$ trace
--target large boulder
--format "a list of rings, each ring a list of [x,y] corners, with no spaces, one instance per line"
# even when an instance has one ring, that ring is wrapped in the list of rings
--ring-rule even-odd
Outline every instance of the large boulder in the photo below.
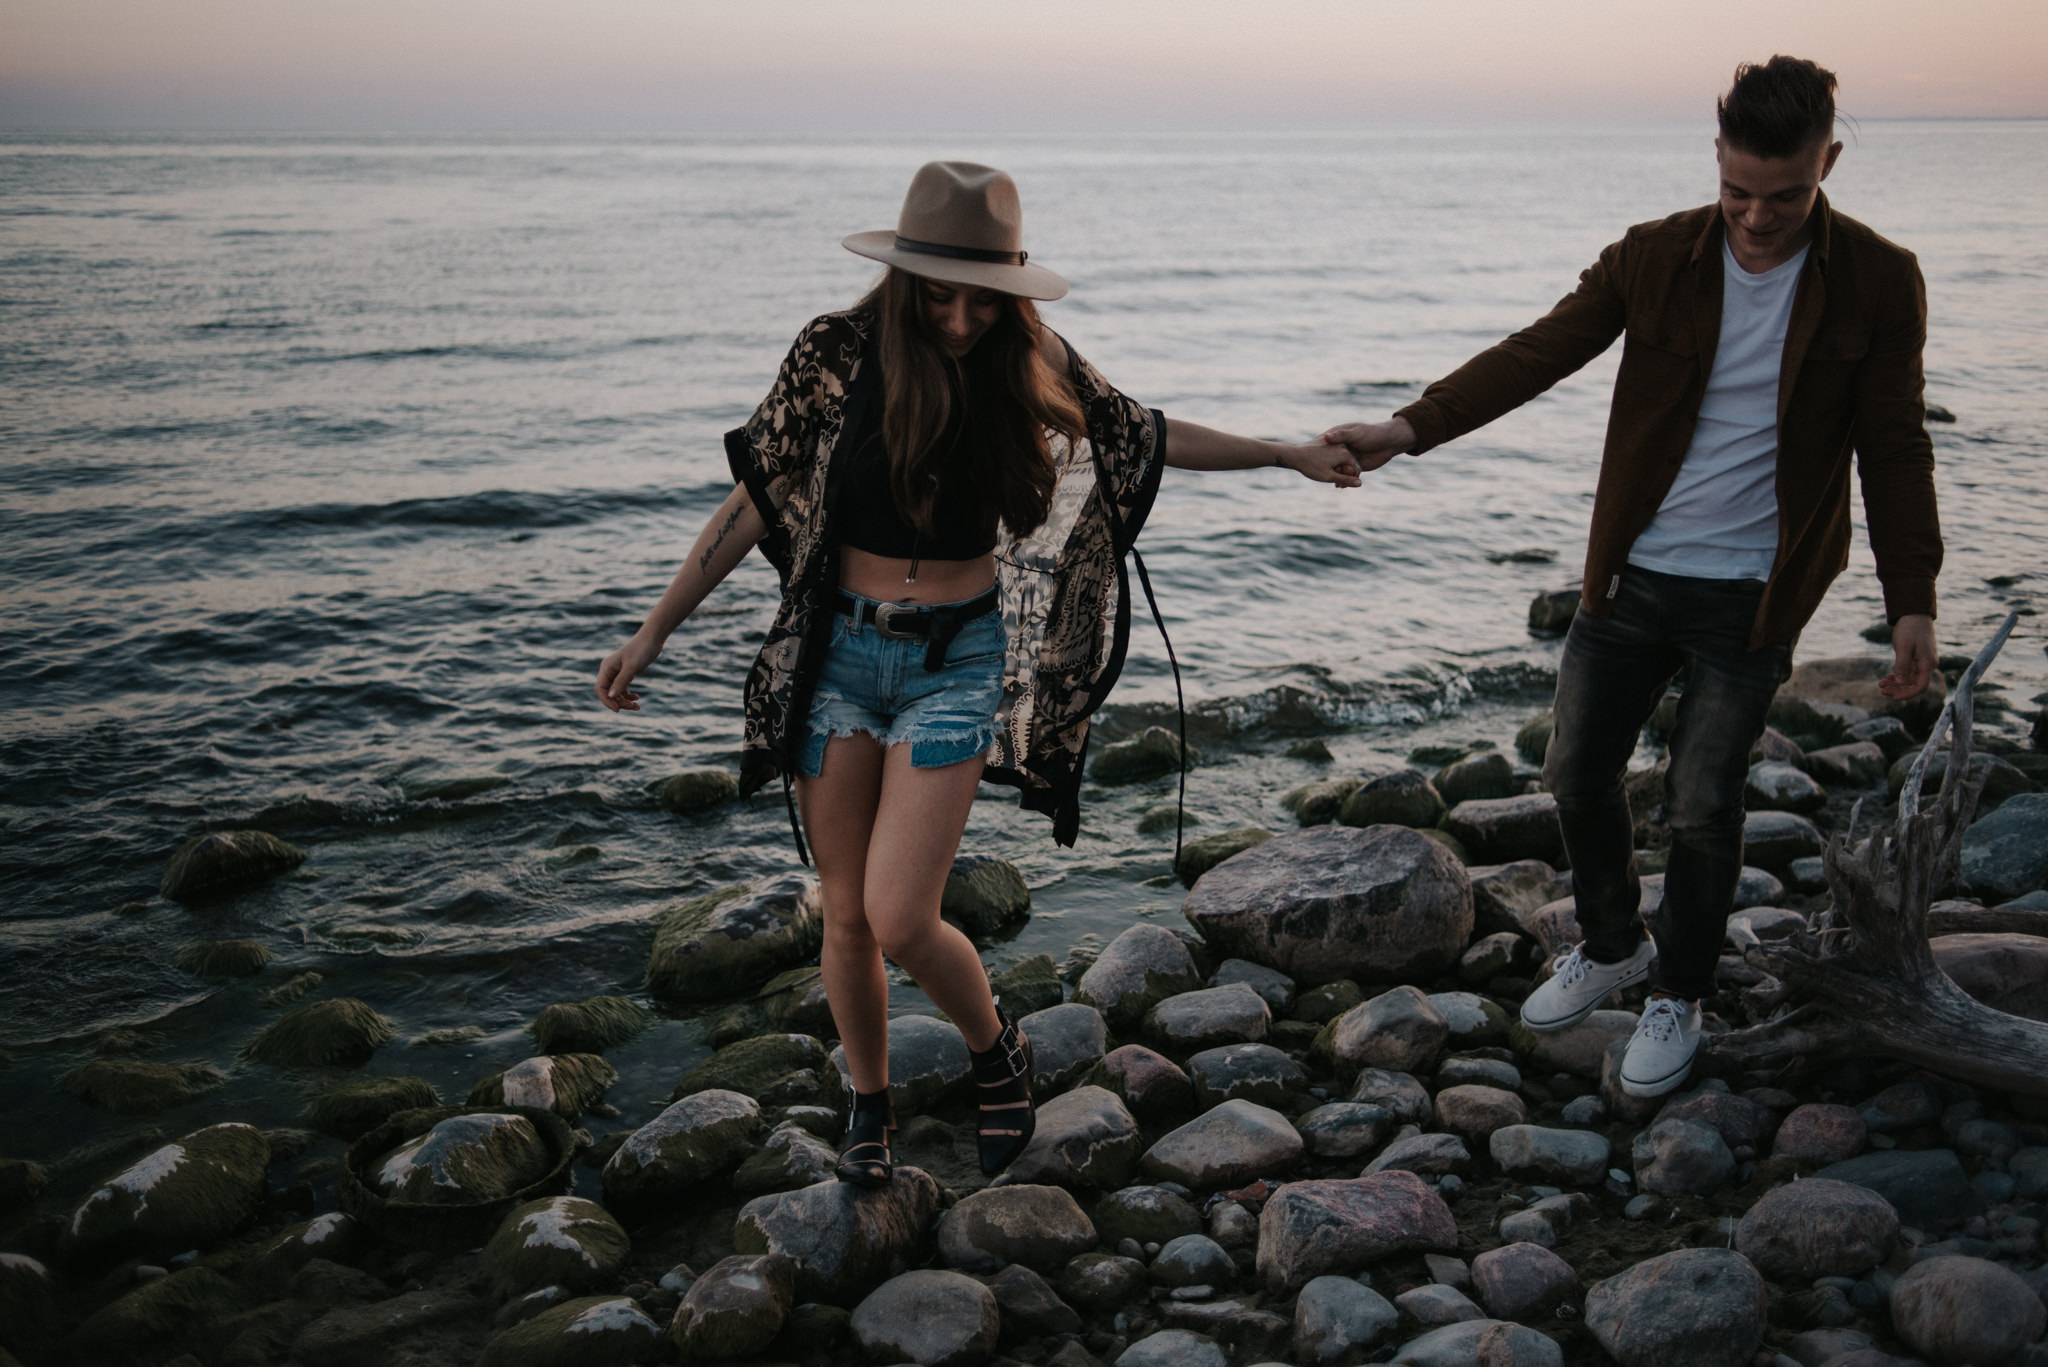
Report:
[[[1007,1172],[1011,1181],[1110,1190],[1122,1187],[1135,1169],[1145,1145],[1137,1122],[1116,1093],[1088,1084],[1060,1095],[1038,1107],[1033,1137]]]
[[[796,1302],[819,1300],[850,1307],[875,1286],[917,1260],[940,1203],[939,1186],[924,1170],[898,1164],[890,1183],[872,1190],[833,1180],[794,1191],[759,1197],[743,1205],[733,1231],[734,1247],[743,1254],[782,1253],[794,1260]]]
[[[1945,1367],[2002,1367],[2014,1361],[2023,1348],[2040,1340],[2048,1325],[2048,1307],[2019,1274],[1988,1259],[1961,1256],[1931,1258],[1915,1264],[1894,1281],[1889,1300],[1892,1323],[1901,1338],[1915,1350]]]
[[[1299,1160],[1305,1147],[1299,1134],[1283,1114],[1243,1099],[1225,1102],[1167,1134],[1144,1153],[1140,1167],[1150,1178],[1175,1181],[1195,1191],[1225,1188],[1284,1172]]]
[[[1564,1357],[1556,1341],[1532,1328],[1511,1322],[1482,1317],[1443,1325],[1404,1343],[1391,1361],[1397,1367],[1518,1367],[1563,1367]]]
[[[183,903],[196,903],[224,897],[298,867],[306,857],[306,850],[269,834],[251,830],[213,832],[189,839],[173,854],[160,881],[159,895]]]
[[[608,1284],[625,1263],[631,1243],[621,1224],[597,1202],[570,1196],[554,1196],[520,1205],[509,1214],[481,1252],[481,1268],[501,1297],[512,1297],[553,1284],[574,1292],[592,1292]]]
[[[204,1249],[233,1233],[255,1217],[265,1195],[270,1149],[261,1132],[246,1124],[226,1123],[205,1127],[151,1153],[88,1194],[64,1226],[60,1245],[68,1262],[91,1263],[114,1257],[166,1256],[196,1248]]]
[[[1942,970],[1972,997],[2000,1011],[2040,1021],[2048,1021],[2048,938],[2020,933],[1961,933],[1934,937],[1929,946]]]
[[[1268,1199],[1260,1216],[1256,1271],[1268,1292],[1277,1295],[1295,1292],[1317,1277],[1328,1274],[1353,1275],[1385,1257],[1413,1251],[1448,1252],[1457,1248],[1457,1225],[1445,1201],[1419,1177],[1410,1172],[1390,1171],[1353,1179],[1305,1181],[1283,1185]]]
[[[1946,681],[1938,671],[1932,671],[1927,689],[1915,698],[1894,700],[1883,693],[1878,683],[1889,671],[1893,660],[1887,654],[1806,660],[1797,665],[1778,691],[1777,698],[1857,708],[1870,716],[1895,716],[1916,733],[1923,732],[1936,720],[1946,699]]]
[[[2048,794],[2032,793],[2011,797],[1994,812],[1979,819],[1965,833],[1962,853],[1961,882],[1966,889],[1991,901],[2011,900],[2048,886]]]
[[[1314,1042],[1314,1051],[1348,1077],[1364,1067],[1407,1073],[1423,1072],[1433,1065],[1449,1037],[1449,1021],[1425,993],[1411,985],[1392,988],[1348,1011],[1324,1027]]]
[[[1889,1256],[1898,1236],[1899,1218],[1889,1202],[1866,1188],[1834,1180],[1808,1179],[1772,1189],[1742,1216],[1735,1233],[1735,1248],[1766,1276],[1778,1280],[1834,1276],[1857,1277],[1882,1263]]]
[[[457,1290],[422,1289],[366,1304],[339,1306],[305,1325],[290,1344],[289,1350],[265,1361],[289,1359],[294,1367],[353,1367],[398,1357],[395,1351],[402,1344],[417,1354],[442,1332],[487,1317],[488,1303]],[[587,1310],[616,1298],[595,1297],[554,1307],[498,1337],[479,1360],[491,1367],[510,1367],[514,1353],[537,1341],[557,1340]],[[609,1314],[601,1314],[591,1327],[607,1322]],[[599,1360],[633,1362],[633,1358],[612,1357]],[[455,1347],[444,1338],[436,1346]],[[504,1348],[495,1347],[499,1340],[507,1341]],[[540,1327],[520,1333],[536,1322]]]
[[[1362,828],[1380,825],[1395,825],[1421,829],[1434,828],[1441,823],[1448,809],[1444,798],[1426,775],[1412,767],[1370,779],[1347,795],[1339,810],[1338,821],[1347,826]]]
[[[121,1114],[152,1114],[212,1095],[226,1085],[227,1073],[207,1063],[168,1063],[128,1059],[96,1058],[68,1071],[57,1080],[59,1089],[92,1107]]]
[[[1000,1312],[992,1290],[960,1272],[921,1270],[904,1273],[879,1286],[853,1310],[851,1333],[872,1362],[911,1362],[923,1367],[977,1367],[993,1353],[1000,1328]]]
[[[1159,1002],[1145,1015],[1144,1030],[1151,1042],[1163,1048],[1184,1051],[1263,1040],[1271,1029],[1271,1009],[1262,997],[1247,984],[1236,983],[1175,994]]]
[[[616,1069],[598,1054],[537,1055],[476,1083],[467,1097],[469,1106],[521,1106],[550,1111],[569,1121],[598,1104],[617,1077]]]
[[[675,1102],[631,1135],[613,1154],[601,1171],[602,1188],[608,1204],[670,1201],[689,1197],[700,1184],[732,1172],[748,1154],[761,1121],[760,1106],[751,1098],[733,1091],[719,1089],[693,1093]]]
[[[687,1361],[713,1361],[752,1356],[768,1346],[782,1330],[793,1302],[795,1266],[782,1255],[734,1255],[721,1260],[692,1282],[670,1325],[670,1335]]]
[[[1555,861],[1564,851],[1555,798],[1549,792],[1495,798],[1469,799],[1450,810],[1444,827],[1464,845],[1474,859],[1488,864],[1528,860]]]
[[[1923,1230],[1940,1230],[1984,1212],[1983,1200],[1973,1187],[1954,1149],[1909,1150],[1904,1148],[1867,1153],[1821,1168],[1815,1177],[1856,1184],[1878,1193],[1896,1210],[1902,1223]]]
[[[624,1365],[659,1360],[665,1331],[631,1297],[593,1295],[570,1300],[539,1313],[498,1333],[476,1359],[476,1367],[582,1367],[586,1364]]]
[[[899,1120],[932,1108],[968,1086],[972,1068],[970,1050],[957,1026],[935,1017],[910,1014],[891,1018],[888,1027],[889,1094]],[[855,1091],[842,1044],[833,1044],[830,1055],[849,1096]]]
[[[510,1197],[546,1174],[553,1161],[545,1138],[527,1117],[516,1114],[466,1113],[449,1116],[381,1154],[368,1175],[370,1188],[386,1201],[453,1206],[480,1205]]]
[[[977,943],[986,942],[1012,926],[1022,923],[1029,916],[1030,894],[1020,872],[1008,861],[988,856],[957,856],[942,891],[941,914]]]
[[[1113,1029],[1126,1030],[1136,1025],[1150,1008],[1168,996],[1198,988],[1201,981],[1187,944],[1166,928],[1142,923],[1130,927],[1113,939],[1077,984],[1074,1001],[1098,1008]]]
[[[360,1000],[352,998],[334,998],[312,1002],[291,1011],[264,1028],[241,1049],[242,1058],[288,1068],[357,1067],[366,1062],[377,1049],[395,1037],[396,1031],[391,1021]]]
[[[1686,1249],[1650,1258],[1590,1287],[1584,1305],[1585,1323],[1599,1345],[1622,1367],[1745,1367],[1763,1339],[1769,1302],[1765,1282],[1746,1258],[1730,1249]]]
[[[1395,825],[1366,828],[1320,827],[1278,837],[1214,869],[1186,898],[1182,913],[1218,952],[1274,967],[1303,983],[1321,984],[1340,979],[1392,982],[1431,978],[1452,968],[1469,940],[1473,917],[1472,893],[1463,866],[1443,845],[1415,831]]]
[[[1103,1059],[1108,1040],[1104,1017],[1093,1007],[1079,1002],[1057,1004],[1021,1017],[1017,1026],[1031,1045],[1033,1069],[1031,1084],[1035,1096],[1042,1099],[1065,1090],[1090,1074]]]
[[[822,909],[816,881],[803,875],[789,875],[757,884],[730,887],[671,906],[656,917],[654,941],[645,977],[645,988],[656,996],[679,1002],[709,1001],[754,989],[780,971],[797,965],[817,951],[822,939]]]
[[[614,995],[597,995],[578,1002],[554,1003],[542,1009],[530,1028],[540,1054],[598,1053],[631,1039],[654,1020],[652,1013],[632,1000]]]
[[[994,1272],[1015,1263],[1042,1272],[1055,1272],[1071,1258],[1095,1246],[1096,1229],[1069,1192],[1058,1186],[1013,1183],[969,1193],[944,1214],[936,1231],[939,1259],[950,1267],[976,1272]]]
[[[842,1111],[850,1102],[846,1086],[825,1045],[810,1035],[786,1033],[753,1037],[726,1046],[688,1072],[670,1095],[671,1102],[699,1092],[715,1090],[732,1091],[751,1098],[765,1108],[811,1105]],[[900,1022],[891,1022],[893,1035]]]

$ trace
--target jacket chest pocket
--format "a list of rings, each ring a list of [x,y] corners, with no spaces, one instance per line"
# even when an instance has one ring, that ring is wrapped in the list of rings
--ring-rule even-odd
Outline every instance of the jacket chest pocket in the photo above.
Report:
[[[1699,385],[1700,358],[1694,337],[1666,324],[1648,323],[1627,328],[1618,386],[1625,385],[1631,393],[1664,404],[1678,404]]]

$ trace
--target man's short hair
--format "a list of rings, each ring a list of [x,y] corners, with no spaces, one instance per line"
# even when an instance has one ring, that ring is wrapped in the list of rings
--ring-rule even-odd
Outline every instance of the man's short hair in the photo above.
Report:
[[[1836,116],[1834,93],[1838,84],[1835,74],[1808,60],[1775,54],[1766,64],[1739,64],[1729,91],[1716,102],[1721,137],[1732,147],[1761,157],[1780,158],[1798,154],[1831,137]]]

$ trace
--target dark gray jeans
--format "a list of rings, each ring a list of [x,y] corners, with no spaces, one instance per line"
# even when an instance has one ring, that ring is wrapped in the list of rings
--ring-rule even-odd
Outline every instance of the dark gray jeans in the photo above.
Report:
[[[1608,619],[1580,611],[1569,630],[1559,669],[1552,736],[1544,765],[1544,780],[1557,802],[1588,957],[1614,963],[1634,952],[1643,935],[1632,823],[1622,779],[1644,723],[1681,667],[1687,676],[1669,749],[1664,808],[1672,833],[1662,905],[1651,926],[1659,950],[1654,984],[1688,1000],[1708,996],[1742,864],[1744,792],[1750,750],[1763,730],[1769,703],[1791,669],[1789,643],[1748,650],[1748,639],[1764,586],[1760,581],[1697,579],[1630,567],[1623,575]]]

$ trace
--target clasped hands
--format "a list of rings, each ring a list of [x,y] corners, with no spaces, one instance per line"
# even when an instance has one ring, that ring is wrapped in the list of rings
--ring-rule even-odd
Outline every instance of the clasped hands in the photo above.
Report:
[[[1414,429],[1406,419],[1395,417],[1381,423],[1343,423],[1324,432],[1320,439],[1327,445],[1343,447],[1348,454],[1348,462],[1353,468],[1351,473],[1360,474],[1376,470],[1412,447],[1417,439]]]

